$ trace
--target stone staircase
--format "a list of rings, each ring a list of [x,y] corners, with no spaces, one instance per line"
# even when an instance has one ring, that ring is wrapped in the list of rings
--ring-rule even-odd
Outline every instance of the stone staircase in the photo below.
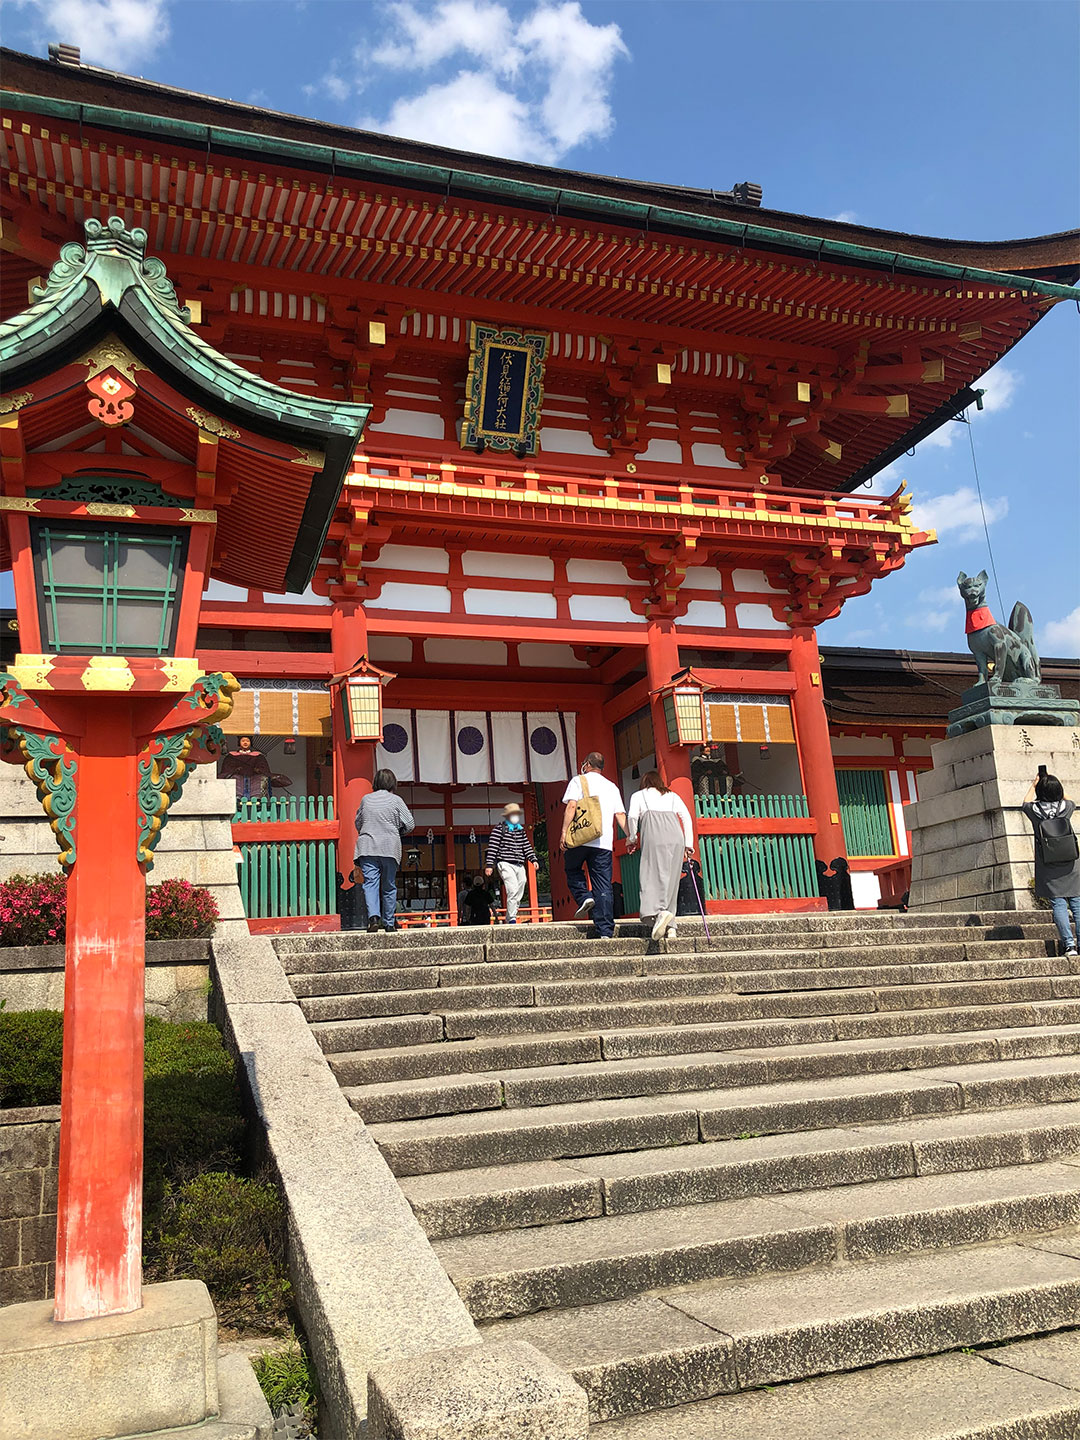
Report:
[[[576,925],[282,937],[275,943],[302,1007],[350,1103],[362,1115],[475,1320],[493,1337],[527,1340],[573,1373],[588,1393],[597,1440],[1076,1440],[1080,1435],[1080,964],[1061,956],[1047,914],[909,915],[881,913],[715,919],[710,944],[700,923],[680,920],[680,937],[658,948],[627,921],[612,941],[588,940]]]

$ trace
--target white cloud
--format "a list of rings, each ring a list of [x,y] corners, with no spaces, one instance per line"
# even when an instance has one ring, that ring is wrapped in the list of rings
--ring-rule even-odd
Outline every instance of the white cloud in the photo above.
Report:
[[[83,62],[118,70],[127,70],[153,56],[168,38],[170,31],[166,0],[22,0],[23,4],[35,12],[43,27],[47,29],[49,40],[79,46]]]
[[[363,127],[417,140],[438,141],[453,146],[527,160],[546,162],[551,158],[550,148],[536,132],[531,122],[527,104],[511,92],[500,87],[495,78],[478,71],[462,71],[453,80],[432,86],[418,95],[397,100],[384,120],[364,120]]]
[[[828,218],[835,222],[849,224],[857,223],[858,218],[857,213],[851,210],[842,210],[841,212]]]
[[[918,597],[921,608],[918,614],[918,624],[925,630],[940,632],[960,622],[963,616],[964,607],[958,588],[954,585],[921,590]]]
[[[1080,604],[1059,620],[1049,622],[1043,628],[1041,640],[1041,648],[1044,653],[1057,657],[1080,657]]]
[[[1009,407],[1022,380],[1020,373],[1000,363],[988,371],[979,379],[972,382],[972,388],[983,389],[982,412],[972,405],[966,412],[969,421],[976,420],[982,415],[1000,412]],[[954,440],[960,432],[957,424],[951,420],[920,442],[920,446],[939,448],[950,448]]]
[[[610,93],[615,62],[628,55],[618,24],[596,25],[586,19],[577,0],[539,4],[524,14],[494,0],[443,0],[425,9],[406,1],[389,7],[389,34],[357,56],[357,61],[392,72],[427,73],[436,71],[426,89],[398,96],[383,114],[367,116],[359,122],[365,127],[412,139],[540,163],[556,163],[575,146],[605,137],[613,127]],[[324,85],[338,99],[338,90]]]
[[[913,520],[917,528],[925,530],[936,530],[939,538],[967,542],[983,538],[983,517],[977,492],[972,486],[961,486],[957,490],[938,496],[929,497],[917,502],[913,514]],[[986,525],[992,525],[1006,516],[1009,509],[1008,497],[986,497],[985,504]]]

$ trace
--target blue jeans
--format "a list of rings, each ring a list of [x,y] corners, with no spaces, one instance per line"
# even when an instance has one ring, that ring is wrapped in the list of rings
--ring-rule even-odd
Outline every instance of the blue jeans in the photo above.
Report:
[[[365,901],[369,919],[381,916],[385,924],[389,927],[394,926],[397,897],[396,877],[399,862],[390,856],[365,856],[357,859],[361,871]]]
[[[1050,901],[1053,917],[1062,941],[1066,949],[1077,949],[1077,941],[1080,936],[1080,896],[1055,898]],[[1073,937],[1069,922],[1069,910],[1071,910],[1078,938]]]
[[[568,849],[565,853],[565,872],[569,887],[578,907],[590,894],[595,902],[591,917],[600,936],[610,937],[614,935],[612,877],[612,850],[585,845]],[[583,866],[588,868],[588,883],[583,873]]]

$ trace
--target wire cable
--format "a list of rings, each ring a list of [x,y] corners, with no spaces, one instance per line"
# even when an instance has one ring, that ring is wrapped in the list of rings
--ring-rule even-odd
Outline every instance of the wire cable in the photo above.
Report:
[[[1004,607],[990,536],[973,438],[971,422],[965,417],[977,493],[988,554],[998,600],[1000,623],[1005,624]]]

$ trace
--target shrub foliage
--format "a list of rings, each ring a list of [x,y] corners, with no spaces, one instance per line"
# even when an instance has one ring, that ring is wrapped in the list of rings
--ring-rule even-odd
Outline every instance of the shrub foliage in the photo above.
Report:
[[[63,943],[66,935],[66,878],[58,873],[32,876],[15,876],[0,884],[0,947],[41,945]],[[191,939],[211,936],[219,915],[217,905],[209,890],[175,878],[147,888],[146,900],[146,936],[148,940]]]

